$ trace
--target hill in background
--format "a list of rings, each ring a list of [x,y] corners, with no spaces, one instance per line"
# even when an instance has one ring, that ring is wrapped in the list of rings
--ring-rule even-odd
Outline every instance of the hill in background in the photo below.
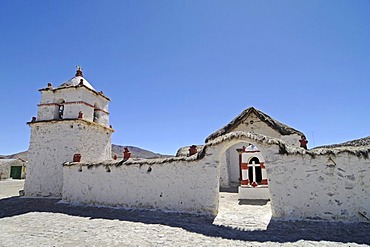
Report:
[[[112,156],[117,155],[118,158],[122,158],[123,156],[123,152],[125,147],[127,147],[131,153],[131,157],[134,158],[156,158],[171,157],[171,155],[164,155],[159,153],[155,153],[148,150],[142,149],[138,147],[130,146],[122,146],[113,144],[112,147]]]
[[[128,147],[128,148],[131,153],[131,157],[134,158],[154,158],[167,157],[171,157],[171,155],[165,155],[157,153],[152,152],[148,150],[142,149],[138,147],[130,146],[123,146],[112,144],[112,157],[116,154],[118,158],[122,158],[123,157],[123,153],[124,147]],[[17,159],[28,160],[27,151],[23,151],[25,152],[20,152],[15,154],[7,155],[0,155],[0,159]]]

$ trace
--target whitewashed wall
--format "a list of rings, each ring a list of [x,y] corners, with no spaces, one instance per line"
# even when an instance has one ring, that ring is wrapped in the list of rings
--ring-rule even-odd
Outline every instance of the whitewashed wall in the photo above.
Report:
[[[252,115],[249,115],[247,119],[246,119],[233,130],[233,132],[240,131],[255,133],[257,133],[261,134],[275,138],[280,138],[281,134],[277,131],[273,129],[264,122],[259,119],[255,114],[250,114]],[[251,124],[251,121],[253,121],[253,124]]]
[[[231,147],[239,143],[246,142],[256,145],[264,156],[269,184],[272,212],[274,218],[299,220],[297,219],[315,219],[339,221],[368,221],[363,215],[370,216],[370,159],[357,154],[361,148],[344,148],[313,150],[307,150],[290,146],[281,140],[244,132],[233,132],[216,139],[206,146],[207,153],[215,160],[219,160],[222,168],[222,154]],[[370,148],[367,146],[369,157],[370,155]],[[367,147],[362,147],[365,151]]]
[[[218,210],[219,188],[219,175],[217,162],[212,162],[207,159],[192,161],[185,161],[181,160],[162,163],[156,163],[151,165],[143,163],[124,164],[118,167],[111,165],[106,166],[100,165],[88,169],[87,166],[82,166],[82,171],[79,171],[80,167],[78,164],[70,165],[65,165],[63,169],[64,174],[63,189],[63,200],[70,202],[76,202],[95,205],[105,205],[120,206],[134,208],[152,208],[173,211],[180,211],[216,215]],[[110,172],[107,172],[107,167],[109,167]]]
[[[290,135],[285,135],[285,136],[283,135],[280,137],[283,141],[290,145],[294,147],[300,147],[300,143],[299,141],[301,138],[301,136],[297,134],[294,134]]]
[[[203,159],[193,160],[195,156],[187,158],[179,157],[155,163],[149,160],[142,162],[133,162],[117,167],[112,162],[107,165],[93,165],[89,170],[86,165],[82,165],[82,172],[78,163],[68,164],[63,167],[63,200],[73,202],[78,202],[87,204],[121,206],[135,208],[152,208],[175,211],[181,211],[216,214],[218,207],[218,193],[222,162],[226,161],[226,153],[231,147],[244,143],[252,143],[258,147],[265,159],[271,199],[272,213],[274,218],[287,219],[306,219],[354,221],[367,221],[362,215],[370,215],[370,159],[356,155],[356,149],[350,153],[342,149],[307,151],[301,148],[295,148],[280,140],[260,135],[242,132],[233,132],[209,142],[204,148],[205,152]]]
[[[240,149],[244,146],[246,147],[250,144],[246,142],[242,142],[234,145],[227,149],[226,154],[226,162],[220,162],[221,165],[226,165],[226,169],[223,170],[229,174],[225,177],[229,179],[227,186],[227,187],[231,186],[232,187],[241,185],[240,184],[240,179],[239,181],[240,174],[239,159],[239,155],[237,151],[235,150]]]
[[[315,219],[351,221],[366,220],[360,213],[370,214],[370,159],[359,158],[355,155],[347,153],[341,153],[337,155],[316,155],[314,159],[309,154],[299,155],[279,155],[275,160],[269,160],[267,168],[267,172],[270,179],[269,186],[272,202],[273,217],[288,219]],[[334,164],[329,158],[336,162]]]
[[[301,136],[297,134],[286,135],[282,135],[277,131],[273,129],[264,122],[259,119],[256,115],[252,114],[240,124],[234,129],[233,128],[233,132],[241,131],[253,133],[257,133],[263,135],[268,136],[272,138],[277,138],[281,139],[290,145],[297,147],[301,146],[300,145],[299,141],[301,138]],[[251,121],[253,121],[253,124],[251,124]]]
[[[219,177],[220,183],[220,187],[223,188],[229,188],[230,186],[230,181],[228,169],[228,163],[227,154],[226,152],[222,152],[214,159],[217,160],[218,160],[220,165],[220,179]]]
[[[38,122],[30,123],[31,129],[31,136],[28,154],[29,162],[27,166],[27,175],[25,183],[25,190],[26,196],[44,196],[61,198],[63,178],[63,173],[62,164],[73,160],[73,155],[79,152],[82,156],[82,161],[95,161],[111,159],[111,136],[112,130],[104,127],[98,124],[81,120],[62,120],[64,121],[42,122]]]
[[[64,119],[71,118],[69,119],[77,118],[80,111],[84,112],[83,113],[83,118],[90,121],[93,121],[94,109],[93,105],[97,105],[103,111],[99,111],[99,118],[97,122],[104,125],[108,127],[109,125],[109,115],[105,112],[108,112],[108,106],[109,100],[92,90],[88,89],[84,87],[69,87],[67,88],[54,90],[50,89],[45,89],[41,90],[42,94],[41,100],[38,112],[37,120],[47,120],[58,119],[58,106],[54,105],[48,105],[46,104],[60,103],[60,99],[65,101],[63,117]],[[67,104],[71,102],[80,102],[75,104]],[[88,103],[88,105],[81,103],[82,102]]]

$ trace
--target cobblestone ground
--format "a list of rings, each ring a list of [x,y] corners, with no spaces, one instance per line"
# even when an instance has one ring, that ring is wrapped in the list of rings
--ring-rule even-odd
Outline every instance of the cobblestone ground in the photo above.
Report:
[[[144,210],[128,210],[113,208],[79,206],[61,203],[53,199],[33,199],[15,196],[23,186],[23,181],[12,180],[0,181],[0,246],[370,246],[370,223],[333,223],[297,221],[296,222],[270,221],[271,215],[269,202],[249,201],[238,202],[237,194],[222,192],[220,198],[220,210],[218,216],[214,219],[195,215]]]

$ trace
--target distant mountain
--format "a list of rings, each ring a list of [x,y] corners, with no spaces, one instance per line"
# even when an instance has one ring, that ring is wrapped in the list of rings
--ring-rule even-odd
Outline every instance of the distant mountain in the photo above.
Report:
[[[134,158],[154,158],[169,157],[172,155],[164,155],[159,153],[155,153],[148,150],[142,149],[138,147],[130,146],[123,146],[112,144],[112,156],[117,155],[118,159],[119,158],[123,157],[123,152],[125,147],[127,147],[131,153],[131,157]]]
[[[0,155],[0,159],[18,159],[18,158],[26,161],[28,160],[27,151],[22,151],[24,152],[15,153],[17,154],[7,155]]]
[[[170,157],[170,155],[164,155],[157,153],[152,152],[148,150],[142,149],[138,147],[130,146],[123,146],[112,144],[112,157],[116,154],[118,158],[122,158],[123,157],[123,153],[124,147],[127,147],[131,153],[131,157],[134,158],[155,158],[166,157]],[[15,154],[9,155],[0,155],[0,159],[17,159],[19,158],[23,160],[28,160],[27,151],[23,151],[25,152],[20,152]]]

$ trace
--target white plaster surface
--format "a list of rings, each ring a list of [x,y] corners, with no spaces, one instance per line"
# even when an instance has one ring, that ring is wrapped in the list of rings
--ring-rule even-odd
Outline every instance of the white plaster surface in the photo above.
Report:
[[[280,138],[281,134],[277,131],[273,129],[264,122],[259,119],[255,114],[250,114],[244,121],[233,129],[233,132],[240,131],[255,133],[257,133],[276,138]],[[253,124],[250,124],[252,120]]]
[[[57,87],[59,87],[76,86],[80,84],[81,80],[83,80],[83,84],[87,87],[93,90],[95,90],[92,86],[84,77],[80,76],[76,76],[72,78],[67,81],[63,82],[60,86]]]
[[[62,120],[64,121],[42,122],[31,123],[31,139],[28,153],[29,161],[27,169],[27,177],[25,185],[25,191],[27,196],[48,196],[61,198],[63,178],[63,173],[62,164],[73,160],[73,155],[77,153],[82,155],[81,161],[95,161],[111,159],[111,130],[107,129],[100,125],[82,120]]]
[[[230,160],[228,160],[227,153],[226,151],[221,153],[216,158],[216,160],[219,160],[220,168],[220,187],[223,188],[228,188],[231,186],[230,183],[229,173],[228,164],[230,164]]]
[[[370,159],[355,154],[356,148],[349,152],[343,151],[347,149],[337,150],[333,149],[328,152],[318,150],[312,151],[293,147],[280,140],[250,133],[238,132],[232,132],[216,139],[206,146],[207,154],[211,159],[219,160],[222,168],[221,154],[234,145],[243,142],[251,143],[258,147],[265,160],[267,175],[269,182],[269,189],[271,200],[272,214],[274,218],[298,220],[305,219],[343,221],[362,221],[367,222],[370,214]],[[280,154],[279,144],[286,147],[288,154]]]
[[[268,200],[270,199],[270,195],[268,187],[266,186],[251,187],[251,186],[246,187],[242,186],[239,186],[238,189],[238,193],[239,199],[244,200],[242,199],[251,200],[259,200],[261,199]]]
[[[268,162],[267,171],[270,180],[269,185],[272,201],[272,208],[273,216],[278,218],[295,219],[300,219],[304,218],[329,220],[364,221],[367,219],[360,214],[365,214],[370,215],[370,160],[358,157],[348,153],[342,153],[335,156],[325,155],[319,155],[312,159],[309,155],[279,155],[276,160]],[[329,157],[335,161],[336,165],[329,161]]]
[[[274,138],[279,138],[281,139],[290,145],[297,147],[300,145],[299,141],[301,137],[297,134],[286,135],[282,135],[277,131],[269,126],[264,122],[259,119],[255,114],[250,114],[242,123],[237,126],[232,130],[233,132],[240,131],[260,134]]]
[[[261,152],[247,152],[242,154],[242,163],[250,163],[250,160],[255,157],[258,158],[258,159],[260,163],[264,163],[265,161]]]
[[[226,152],[226,163],[222,162],[221,164],[226,164],[227,166],[227,170],[229,179],[229,183],[228,185],[232,187],[236,187],[240,185],[240,176],[239,157],[239,153],[235,150],[240,149],[244,146],[248,146],[248,143],[238,143],[230,147]]]
[[[83,118],[89,121],[93,121],[94,111],[94,106],[99,106],[99,110],[100,109],[104,111],[99,111],[99,118],[97,122],[104,125],[108,127],[109,125],[109,117],[107,113],[109,100],[89,90],[84,87],[69,87],[64,89],[54,90],[42,90],[42,95],[40,104],[47,104],[60,103],[63,99],[65,103],[64,106],[63,119],[70,119],[77,118],[80,111],[84,112],[83,113]],[[57,105],[42,105],[39,106],[37,119],[38,121],[47,120],[57,119],[59,118]],[[71,102],[80,102],[76,104],[75,103],[71,104]],[[81,103],[82,102],[88,103],[88,105]]]
[[[294,147],[300,147],[300,143],[299,141],[301,138],[301,136],[297,134],[293,134],[291,135],[283,135],[280,137],[281,139],[282,140],[288,144]]]
[[[80,166],[75,164],[71,166],[65,165],[63,173],[63,200],[65,201],[96,205],[106,205],[121,206],[133,208],[154,208],[164,210],[211,214],[216,216],[218,205],[219,184],[218,182],[219,176],[216,164],[203,160],[198,161],[175,161],[161,164],[147,165],[134,164],[117,166],[113,165],[107,166],[100,165],[89,168],[82,166],[82,171],[79,172]],[[106,171],[109,167],[110,172]]]

